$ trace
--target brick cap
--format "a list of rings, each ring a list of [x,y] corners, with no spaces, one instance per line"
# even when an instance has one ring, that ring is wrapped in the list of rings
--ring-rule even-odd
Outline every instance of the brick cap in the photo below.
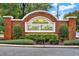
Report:
[[[78,18],[75,16],[68,16],[67,19],[72,18]]]
[[[9,18],[13,19],[13,16],[3,16],[3,18]]]

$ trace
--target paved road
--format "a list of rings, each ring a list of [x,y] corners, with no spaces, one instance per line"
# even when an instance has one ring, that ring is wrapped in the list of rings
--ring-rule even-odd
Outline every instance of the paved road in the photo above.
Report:
[[[0,56],[79,56],[79,48],[34,48],[20,47],[0,47]]]

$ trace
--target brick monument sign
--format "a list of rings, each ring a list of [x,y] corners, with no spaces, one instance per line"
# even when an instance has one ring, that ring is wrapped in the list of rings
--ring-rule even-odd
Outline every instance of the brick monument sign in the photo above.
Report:
[[[53,33],[54,33],[58,35],[59,36],[60,35],[60,31],[59,31],[61,26],[64,24],[68,25],[68,39],[75,39],[76,33],[76,17],[72,16],[69,17],[65,20],[59,20],[54,16],[46,11],[42,10],[36,10],[38,11],[34,11],[30,13],[25,15],[23,18],[24,19],[13,19],[13,17],[11,16],[4,16],[4,20],[5,18],[4,23],[4,39],[7,40],[13,39],[13,27],[17,25],[19,25],[23,30],[23,35],[27,34],[28,33],[39,33],[37,32],[41,33],[39,32],[44,33],[50,33],[48,34]],[[48,26],[49,29],[47,29]]]

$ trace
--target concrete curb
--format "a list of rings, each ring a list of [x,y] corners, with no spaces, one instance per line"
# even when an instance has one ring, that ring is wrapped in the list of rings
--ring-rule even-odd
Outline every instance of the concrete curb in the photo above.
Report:
[[[8,44],[0,44],[0,47],[21,47],[34,48],[79,48],[79,46],[73,45],[74,46],[70,45],[72,46],[68,45],[20,45]]]

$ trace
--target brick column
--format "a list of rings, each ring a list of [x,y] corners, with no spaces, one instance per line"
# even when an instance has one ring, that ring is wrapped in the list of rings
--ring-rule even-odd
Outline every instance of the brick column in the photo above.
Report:
[[[74,16],[71,16],[67,17],[69,21],[68,22],[68,27],[69,35],[68,36],[69,40],[77,38],[76,37],[76,17]]]
[[[12,24],[11,19],[14,17],[10,16],[3,16],[4,18],[4,39],[7,40],[8,40],[12,39]]]

